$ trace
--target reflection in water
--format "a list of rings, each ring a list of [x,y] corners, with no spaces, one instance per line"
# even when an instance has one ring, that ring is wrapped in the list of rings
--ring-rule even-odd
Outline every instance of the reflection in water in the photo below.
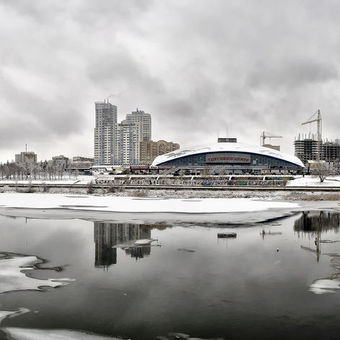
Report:
[[[338,232],[340,224],[340,214],[336,212],[324,211],[316,211],[312,212],[303,212],[301,218],[295,221],[294,226],[294,230],[298,232],[298,236],[301,233],[311,235],[315,237],[314,242],[314,248],[303,246],[301,246],[301,249],[315,253],[317,261],[318,263],[321,255],[327,255],[331,257],[330,266],[336,271],[328,276],[319,278],[313,281],[313,282],[310,286],[310,291],[316,294],[333,293],[340,289],[339,257],[339,254],[335,253],[328,253],[321,250],[321,244],[324,244],[324,247],[330,244],[338,242],[338,240],[330,240],[322,239],[321,235],[329,231],[333,231]]]
[[[95,259],[95,267],[102,267],[107,268],[111,265],[117,263],[117,247],[123,248],[126,254],[136,259],[143,258],[151,254],[151,245],[149,244],[141,246],[134,246],[134,241],[142,239],[151,239],[151,230],[154,228],[163,229],[167,227],[166,225],[129,224],[125,223],[121,224],[98,222],[94,222]]]
[[[337,232],[339,231],[340,215],[338,212],[320,211],[315,211],[311,212],[307,211],[308,212],[303,212],[301,217],[295,221],[294,226],[294,230],[298,232],[316,234],[322,232],[333,230]]]
[[[0,326],[0,336],[6,332],[7,338],[16,339],[99,339],[108,336],[135,340],[216,339],[220,337],[227,339],[337,339],[339,335],[338,313],[340,302],[340,279],[339,232],[336,213],[318,212],[301,213],[283,220],[279,226],[268,223],[238,225],[236,230],[235,225],[198,225],[176,222],[171,229],[160,231],[154,229],[169,228],[169,225],[124,224],[70,220],[28,220],[27,226],[22,218],[15,221],[0,218],[0,249],[9,249],[17,254],[28,253],[35,257],[34,262],[42,256],[48,260],[43,266],[57,269],[56,265],[66,263],[63,273],[53,272],[53,277],[63,275],[77,279],[74,283],[59,289],[46,289],[42,295],[34,291],[23,291],[0,295],[1,310],[17,311],[22,306],[31,311],[16,318],[8,317],[11,312],[3,311],[2,316],[9,315]],[[48,271],[20,271],[32,263],[23,263],[29,258],[20,258],[14,274],[19,274],[18,281],[26,280],[23,274],[35,274],[29,281],[31,288],[34,277],[38,277],[40,282],[49,275]],[[221,232],[237,232],[237,241],[221,247],[216,235]],[[154,237],[166,246],[151,249],[150,245],[142,246],[135,240],[150,240]],[[318,233],[321,237],[320,263],[316,262],[316,251],[315,238]],[[10,280],[6,266],[6,276],[0,280],[0,288]],[[0,262],[9,263],[0,253]],[[300,245],[310,249],[307,253]]]
[[[307,211],[308,212],[303,212],[301,217],[295,221],[294,226],[294,230],[298,232],[298,236],[301,233],[305,234],[306,233],[315,236],[314,245],[315,243],[315,249],[307,247],[301,246],[302,249],[309,251],[315,252],[317,256],[317,261],[319,262],[321,251],[321,243],[325,243],[330,240],[321,240],[321,232],[333,231],[338,232],[339,228],[340,218],[340,214],[336,212],[324,211],[315,211],[311,212]]]

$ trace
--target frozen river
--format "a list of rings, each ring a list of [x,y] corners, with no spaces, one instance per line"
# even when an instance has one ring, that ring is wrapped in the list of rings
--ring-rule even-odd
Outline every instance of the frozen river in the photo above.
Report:
[[[340,307],[340,255],[339,212],[329,210],[323,211],[294,212],[285,218],[252,224],[194,223],[160,220],[151,224],[115,223],[77,219],[34,219],[22,217],[0,217],[0,320],[0,339],[100,339],[105,337],[124,339],[258,339],[338,339],[340,331],[339,311]],[[218,233],[237,233],[237,238],[218,238]],[[154,241],[150,244],[136,246],[137,239]]]

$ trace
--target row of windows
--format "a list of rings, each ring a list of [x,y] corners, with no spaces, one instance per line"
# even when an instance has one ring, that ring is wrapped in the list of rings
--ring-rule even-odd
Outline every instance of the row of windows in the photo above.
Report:
[[[266,166],[289,167],[299,167],[299,166],[289,162],[282,160],[263,155],[245,153],[241,153],[250,158],[250,163],[245,162],[237,163],[210,163],[210,164],[206,162],[206,154],[200,154],[188,156],[173,160],[162,163],[161,165],[182,166],[201,166],[208,165],[212,166],[223,165],[229,165],[238,164],[244,166]]]

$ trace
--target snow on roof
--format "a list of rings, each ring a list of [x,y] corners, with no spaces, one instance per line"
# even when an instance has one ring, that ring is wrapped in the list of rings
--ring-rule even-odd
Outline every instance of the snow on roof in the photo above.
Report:
[[[179,149],[175,151],[165,154],[156,157],[151,166],[156,166],[161,164],[165,162],[171,161],[180,158],[196,154],[218,152],[237,152],[250,153],[268,156],[271,157],[289,162],[301,167],[305,167],[304,166],[300,159],[292,155],[286,154],[276,150],[265,147],[258,146],[241,143],[215,143],[213,144],[203,145],[190,148],[186,149]]]

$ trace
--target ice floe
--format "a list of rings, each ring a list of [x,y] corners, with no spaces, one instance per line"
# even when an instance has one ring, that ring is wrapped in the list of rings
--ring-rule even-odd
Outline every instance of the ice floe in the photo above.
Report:
[[[26,308],[19,308],[18,310],[14,311],[1,311],[0,309],[0,325],[4,319],[8,317],[9,318],[10,318],[23,314],[28,313],[30,310]]]
[[[182,333],[169,333],[165,336],[159,336],[155,339],[160,340],[225,340],[222,338],[210,338],[208,339],[206,338],[202,339],[204,338],[191,337],[190,335]]]
[[[10,339],[19,340],[71,340],[69,339],[82,340],[92,339],[95,340],[109,340],[107,339],[116,340],[122,340],[122,339],[98,335],[90,333],[80,332],[82,331],[62,330],[49,330],[37,329],[15,328],[3,328],[2,330],[6,333],[12,338]]]
[[[79,331],[69,330],[54,330],[36,329],[22,328],[10,327],[8,328],[4,327],[0,327],[1,332],[2,331],[6,333],[9,339],[18,340],[66,340],[73,339],[78,340],[82,339],[87,340],[87,339],[100,340],[122,340],[124,339],[105,336],[98,335],[91,333]],[[0,326],[6,318],[10,318],[15,317],[31,311],[26,308],[20,308],[15,311],[0,311]]]
[[[156,239],[139,239],[135,241],[134,244],[138,246],[149,245],[154,242],[159,241]]]
[[[310,286],[310,291],[316,294],[334,293],[338,290],[340,289],[340,280],[338,279],[321,279],[314,281]]]
[[[41,290],[42,287],[47,287],[47,286],[55,288],[63,285],[67,285],[70,279],[39,279],[27,276],[25,272],[35,269],[34,265],[35,266],[43,261],[35,256],[29,256],[14,254],[6,253],[2,253],[3,256],[0,257],[0,293],[25,290]]]

